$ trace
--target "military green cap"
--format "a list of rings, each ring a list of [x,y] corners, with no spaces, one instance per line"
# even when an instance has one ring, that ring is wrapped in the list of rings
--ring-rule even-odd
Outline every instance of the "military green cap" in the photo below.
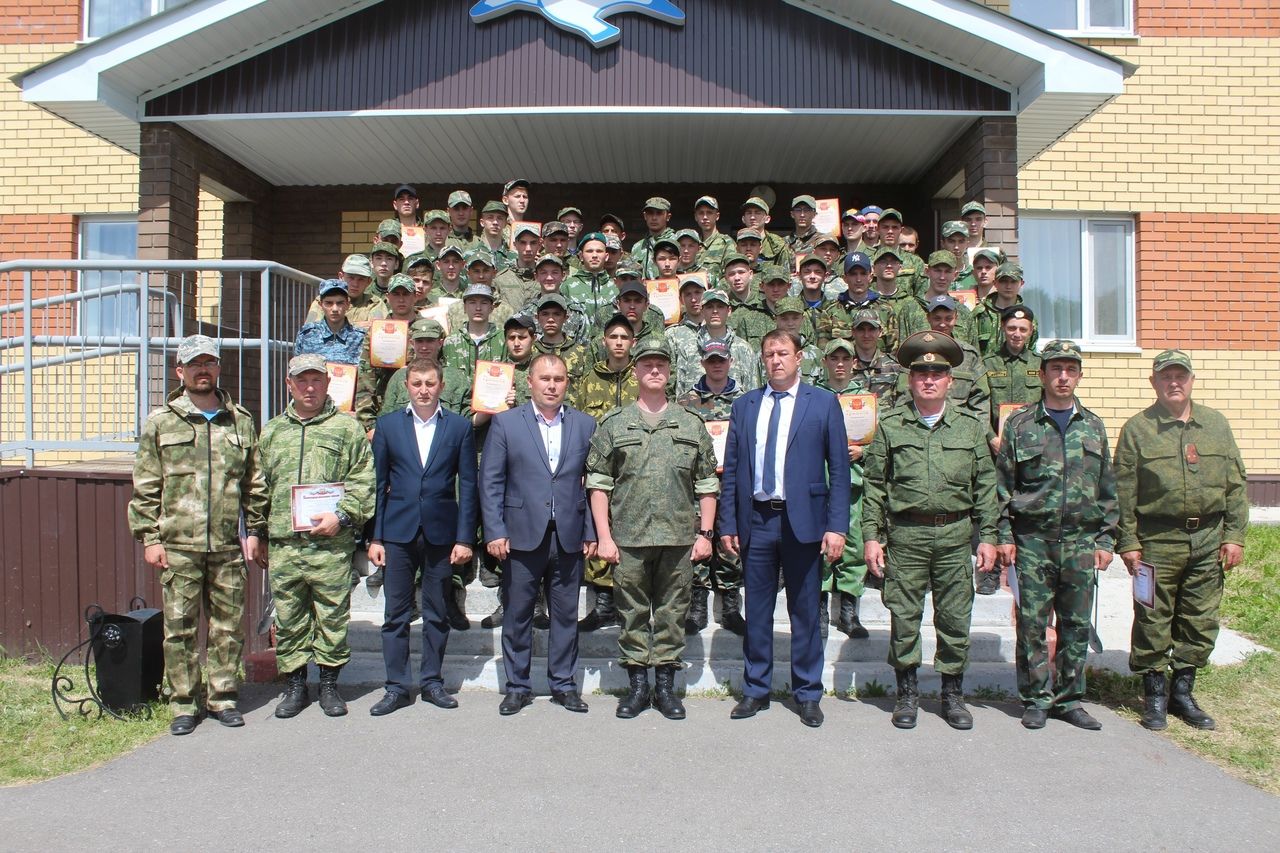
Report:
[[[380,252],[399,257],[399,247],[393,244],[379,241],[373,244],[370,254],[372,255]]]
[[[523,222],[514,228],[513,239],[517,238],[524,234],[530,234],[540,239],[542,235],[539,226],[533,223],[527,222]]]
[[[452,208],[458,206],[472,206],[472,200],[470,194],[464,190],[455,190],[448,196],[447,207]]]
[[[798,297],[788,296],[779,300],[775,309],[775,317],[787,313],[796,313],[803,314],[805,310],[804,302]]]
[[[790,277],[785,268],[777,265],[766,265],[760,270],[761,276],[761,284],[767,284],[772,282],[781,281],[790,284]]]
[[[416,253],[409,256],[405,262],[405,269],[411,269],[419,265],[433,266],[433,262],[428,256],[423,253]]]
[[[1002,252],[994,248],[988,247],[982,247],[975,252],[973,256],[973,262],[980,258],[985,258],[989,260],[994,264],[998,266],[1004,262],[1004,257]]]
[[[950,236],[961,235],[967,236],[968,232],[968,227],[963,221],[955,220],[943,222],[941,230],[942,236],[945,238]]]
[[[1042,363],[1052,360],[1071,360],[1081,364],[1083,360],[1083,355],[1078,344],[1071,340],[1057,339],[1046,343],[1041,352]]]
[[[316,371],[327,375],[327,366],[323,356],[313,353],[294,356],[288,363],[288,376],[295,377],[307,371]]]
[[[706,206],[714,210],[719,211],[720,208],[718,200],[713,196],[705,195],[698,198],[694,207]]]
[[[653,241],[652,248],[655,253],[660,248],[665,247],[678,254],[680,250],[677,240],[673,237],[661,237]]]
[[[727,305],[731,305],[729,298],[723,291],[713,289],[705,292],[703,296],[702,303],[704,307],[712,302],[716,302]]]
[[[951,252],[947,250],[939,250],[931,253],[928,257],[927,262],[927,266],[943,265],[955,269],[957,262],[955,255]]]
[[[434,222],[450,223],[450,220],[446,212],[440,209],[432,209],[425,212],[423,219],[424,225]]]
[[[862,325],[870,325],[876,328],[883,328],[883,323],[877,311],[869,309],[863,309],[854,313],[852,320],[852,327],[855,329]]]
[[[729,252],[723,257],[721,267],[722,269],[726,269],[732,263],[739,262],[744,263],[750,266],[752,261],[744,255],[736,252]]]
[[[566,224],[557,220],[553,220],[543,224],[542,231],[543,238],[559,233],[568,235],[569,230]]]
[[[829,266],[824,258],[814,253],[810,253],[801,260],[800,268],[812,263],[820,264],[824,270],[829,270]]]
[[[631,353],[633,359],[637,360],[647,356],[656,356],[664,358],[669,362],[673,360],[671,350],[664,335],[650,335],[637,342]]]
[[[416,287],[412,278],[405,274],[401,273],[397,273],[391,277],[387,284],[386,289],[389,292],[400,290],[411,292],[415,291]]]
[[[567,206],[560,209],[557,213],[555,218],[562,221],[564,216],[567,214],[576,214],[579,218],[583,218],[583,214],[581,210],[574,206]]]
[[[557,255],[552,253],[546,253],[539,256],[536,261],[534,267],[536,269],[546,263],[550,263],[558,266],[564,269],[566,266],[564,259]]]
[[[388,236],[394,236],[398,238],[402,235],[402,225],[398,219],[390,218],[381,221],[377,229],[377,233],[379,237]]]
[[[651,197],[644,202],[644,210],[649,210],[670,211],[671,207],[670,203],[667,199],[660,197]]]
[[[462,297],[464,301],[469,298],[476,297],[486,298],[490,300],[494,300],[494,293],[492,288],[485,284],[472,283],[462,292]]]
[[[817,237],[813,244],[815,248],[825,244],[831,244],[839,247],[839,239],[833,235],[827,234],[822,234]]]
[[[813,210],[817,211],[817,202],[813,195],[803,194],[797,196],[792,199],[791,206],[793,208],[800,206],[806,206]]]
[[[614,275],[615,280],[622,278],[643,278],[643,272],[635,262],[628,259],[620,261],[617,265]]]
[[[901,263],[902,259],[901,253],[894,247],[885,245],[880,247],[875,251],[873,263],[877,262],[886,257],[891,257]]]
[[[678,241],[686,238],[691,239],[701,244],[701,238],[698,233],[698,232],[692,229],[682,229],[675,234],[675,239]]]
[[[595,241],[603,243],[607,249],[608,245],[608,236],[601,232],[597,231],[585,233],[580,239],[578,244],[579,248],[583,247],[586,243]]]
[[[999,266],[996,272],[997,278],[1011,278],[1019,280],[1023,280],[1023,271],[1020,265],[1015,262],[1010,261],[1006,261]]]
[[[879,219],[882,222],[887,219],[896,219],[899,223],[903,222],[902,214],[897,210],[893,208],[886,208],[881,213]]]
[[[369,277],[373,276],[369,258],[361,254],[350,254],[344,260],[341,270],[344,274],[358,275]]]
[[[535,304],[535,310],[540,312],[543,308],[557,306],[567,313],[569,309],[568,303],[564,296],[558,293],[545,293],[539,297]]]
[[[856,355],[856,351],[853,345],[849,341],[839,338],[835,338],[826,345],[823,350],[823,355],[828,356],[837,351],[844,351],[851,355]]]
[[[459,246],[452,244],[448,244],[441,249],[436,258],[437,262],[449,255],[454,255],[460,260],[464,260],[465,256],[464,252]]]
[[[605,247],[607,251],[611,251],[622,252],[622,245],[617,236],[610,234],[606,234],[604,238]]]
[[[1188,354],[1178,349],[1170,349],[1160,352],[1153,360],[1153,373],[1157,373],[1168,367],[1175,366],[1180,366],[1191,372],[1194,372],[1192,362]]]
[[[770,212],[770,206],[762,197],[754,196],[747,199],[741,206],[742,209],[753,206],[759,208],[765,212],[766,214]]]
[[[480,214],[497,213],[507,217],[508,213],[506,205],[499,201],[493,200],[485,202]]]
[[[980,213],[985,216],[987,212],[984,206],[980,203],[976,201],[970,201],[961,207],[961,216],[967,215],[970,213]]]
[[[409,337],[414,340],[423,339],[437,339],[445,337],[445,332],[442,324],[433,319],[421,318],[412,322],[409,328]]]
[[[705,273],[696,273],[691,273],[679,274],[677,278],[678,282],[678,291],[683,292],[686,286],[692,285],[700,288],[705,291],[708,286]]]
[[[219,344],[208,336],[198,334],[189,336],[182,340],[178,346],[176,356],[179,363],[184,365],[202,355],[220,358]]]
[[[496,269],[496,265],[492,252],[487,249],[479,248],[471,251],[465,257],[465,262],[468,267],[478,263],[491,267]]]
[[[763,241],[763,234],[757,229],[748,227],[740,229],[736,232],[735,240],[739,242],[745,239]]]
[[[922,369],[945,370],[960,366],[964,359],[963,349],[949,336],[938,332],[922,331],[911,335],[900,345],[897,358],[900,364],[909,369]]]

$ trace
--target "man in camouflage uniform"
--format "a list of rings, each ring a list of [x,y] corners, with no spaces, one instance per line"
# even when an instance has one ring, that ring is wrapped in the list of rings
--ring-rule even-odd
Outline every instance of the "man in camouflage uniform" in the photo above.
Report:
[[[290,359],[286,382],[292,399],[283,413],[270,420],[263,430],[258,449],[259,466],[267,484],[270,504],[268,522],[271,589],[276,611],[276,657],[279,671],[287,675],[286,694],[273,713],[280,718],[293,718],[310,703],[307,686],[307,663],[313,659],[319,668],[319,704],[327,716],[344,716],[348,710],[337,689],[338,674],[351,657],[346,635],[350,616],[351,564],[358,532],[373,512],[374,471],[369,443],[356,420],[341,415],[327,395],[329,379],[323,357],[303,354]],[[300,530],[292,508],[292,487],[341,483],[343,492],[333,510],[306,516],[307,529]]]
[[[1009,416],[997,457],[998,495],[1002,509],[998,526],[1000,562],[1017,574],[1018,602],[1016,662],[1019,694],[1024,706],[1022,725],[1030,730],[1043,728],[1048,715],[1087,730],[1101,729],[1101,724],[1080,705],[1085,693],[1085,673],[1096,572],[1105,571],[1111,562],[1118,516],[1114,473],[1112,469],[1105,426],[1100,418],[1080,404],[1074,393],[1083,374],[1081,349],[1072,341],[1055,340],[1046,345],[1039,374],[1044,387],[1044,399]],[[1051,617],[1056,620],[1057,660],[1049,661],[1046,634]]]
[[[350,305],[348,285],[340,279],[328,279],[320,283],[317,297],[324,315],[320,321],[306,323],[300,329],[295,339],[294,354],[319,354],[327,361],[355,366],[359,364],[365,337],[365,331],[352,325],[347,318]]]
[[[468,287],[479,285],[489,288],[491,303],[488,318],[497,328],[501,329],[507,319],[515,313],[520,306],[514,306],[500,299],[493,286],[498,273],[493,256],[487,249],[481,248],[467,254],[465,261]],[[447,322],[451,331],[456,331],[464,327],[471,318],[465,304],[465,290],[463,300],[451,305],[447,313]]]
[[[937,297],[950,294],[955,268],[955,256],[948,251],[940,250],[929,255],[929,265],[926,271],[928,285],[925,291],[916,298],[907,301],[898,308],[898,330],[903,339],[910,335],[930,328],[929,312],[936,303]],[[955,303],[953,298],[955,316],[953,324],[952,337],[963,343],[974,344],[972,312],[962,304]]]
[[[777,328],[777,304],[785,298],[790,287],[790,277],[784,268],[768,264],[761,271],[758,298],[736,307],[730,319],[730,326],[738,337],[743,338],[757,352],[765,335]],[[808,340],[814,340],[814,330],[808,318],[804,317],[800,330]]]
[[[594,317],[607,306],[612,306],[617,296],[617,288],[610,273],[605,266],[609,254],[606,235],[597,231],[584,235],[579,242],[578,257],[581,266],[567,277],[561,287],[562,294],[570,301],[582,305],[588,317]]]
[[[464,190],[454,190],[447,198],[447,213],[450,221],[451,229],[448,239],[448,243],[459,247],[465,255],[481,247],[480,239],[470,224],[474,209],[470,194]]]
[[[702,330],[703,298],[707,287],[698,276],[681,277],[679,285],[682,309],[680,322],[666,328],[664,333],[674,358],[673,369],[675,396],[680,396],[687,392],[702,374],[698,341]]]
[[[719,541],[718,520],[716,534],[712,540],[712,554],[707,559],[693,562],[694,576],[689,612],[685,620],[686,634],[696,634],[708,625],[709,594],[713,588],[719,591],[721,610],[717,623],[739,636],[744,636],[746,626],[741,611],[742,568],[740,557],[728,551]],[[688,410],[698,415],[706,423],[721,422],[717,427],[727,431],[733,402],[746,391],[730,377],[732,361],[730,348],[722,341],[707,340],[699,349],[703,373],[690,390],[677,401]]]
[[[256,431],[251,414],[217,386],[220,368],[218,344],[201,334],[184,339],[178,347],[176,374],[182,385],[169,394],[165,407],[150,413],[140,434],[133,476],[133,495],[127,509],[131,534],[144,545],[144,561],[159,573],[163,595],[165,672],[174,719],[169,730],[176,736],[192,732],[205,708],[226,727],[243,726],[243,717],[237,707],[237,676],[241,661],[246,568],[238,531],[242,511],[249,535],[244,547],[257,554],[266,531],[266,486],[255,460]],[[197,642],[202,605],[208,617],[207,655],[208,684],[206,689],[199,661]]]
[[[385,297],[391,277],[399,272],[402,262],[398,245],[386,242],[378,242],[373,244],[369,255],[371,267],[374,277],[372,284],[372,292],[379,297]]]
[[[593,437],[587,460],[586,485],[597,534],[599,557],[615,565],[614,582],[622,628],[619,637],[620,659],[629,676],[629,694],[619,702],[616,714],[621,718],[633,718],[650,705],[649,667],[656,668],[652,704],[668,719],[684,719],[686,710],[675,693],[675,678],[685,646],[684,619],[689,609],[693,561],[709,558],[719,484],[711,440],[700,418],[667,400],[671,355],[664,338],[654,337],[641,342],[635,350],[635,369],[639,377],[640,392],[636,403],[606,415]]]
[[[646,236],[632,245],[630,252],[631,258],[640,268],[644,277],[649,279],[657,278],[659,274],[655,256],[656,252],[656,241],[661,240],[668,240],[674,243],[674,231],[670,228],[671,208],[670,203],[666,198],[653,197],[646,200],[642,213],[647,229]]]
[[[498,297],[516,313],[525,308],[537,297],[539,290],[536,280],[536,263],[542,244],[540,232],[535,225],[524,223],[516,227],[513,239],[515,247],[513,263],[494,278],[492,285]]]
[[[901,265],[897,272],[898,288],[913,296],[919,296],[924,290],[928,282],[925,265],[921,258],[916,254],[898,247],[898,240],[904,227],[901,212],[889,207],[880,214],[878,231],[883,247],[894,249],[897,253]]]
[[[991,417],[990,388],[985,375],[986,368],[976,349],[965,341],[956,340],[963,354],[963,361],[951,371],[948,399],[978,415],[985,423]],[[950,295],[942,294],[933,297],[928,304],[927,311],[929,330],[952,337],[958,305]],[[900,395],[905,397],[907,393],[907,378],[904,374],[899,387]]]
[[[793,232],[785,238],[784,243],[792,258],[806,257],[814,251],[817,239],[821,236],[813,224],[817,211],[817,202],[813,195],[803,194],[793,198],[790,211],[794,225]]]
[[[500,327],[491,320],[494,302],[491,288],[482,284],[471,284],[463,294],[462,304],[467,318],[465,323],[457,328],[446,338],[443,350],[445,363],[460,370],[470,378],[474,375],[475,365],[478,360],[499,361],[502,356],[504,342]]]
[[[1017,264],[1008,261],[999,267],[996,273],[996,285],[994,291],[984,298],[973,313],[971,340],[984,357],[995,353],[1003,342],[1001,317],[1006,309],[1024,305],[1020,294],[1023,286],[1022,268]],[[1029,315],[1033,326],[1031,336],[1026,346],[1033,351],[1038,340],[1038,330],[1033,315]]]
[[[896,316],[904,307],[915,299],[909,276],[898,277],[901,270],[901,255],[895,247],[881,247],[872,254],[874,288],[879,297],[878,301],[895,314],[895,318],[892,324],[886,322],[885,328],[893,334],[895,343],[900,343],[903,337],[898,327]],[[896,345],[886,350],[892,355],[896,350]]]
[[[987,573],[996,567],[997,498],[995,470],[987,440],[989,426],[986,419],[948,401],[951,371],[962,363],[964,355],[953,338],[936,332],[921,332],[906,339],[899,350],[899,361],[910,370],[910,400],[883,414],[874,439],[865,454],[864,555],[869,571],[884,578],[883,600],[892,615],[888,661],[895,669],[898,689],[892,722],[898,728],[914,728],[918,713],[917,670],[922,661],[921,623],[925,593],[932,592],[937,646],[934,668],[942,677],[943,716],[956,729],[972,728],[972,716],[963,703],[963,674],[967,667],[974,588],[971,578],[971,535],[975,524],[978,530],[977,569]]]
[[[720,218],[719,201],[714,197],[705,194],[696,201],[693,213],[702,247],[698,257],[700,263],[710,274],[718,279],[722,272],[725,256],[736,251],[733,240],[726,234],[719,231],[717,226]]]
[[[880,350],[879,343],[883,335],[881,316],[877,311],[865,309],[854,314],[851,319],[854,350],[854,360],[851,368],[853,379],[870,393],[876,394],[879,410],[882,414],[897,404],[899,397],[898,389],[902,368],[893,358]]]
[[[726,295],[729,300],[729,305],[736,310],[754,301],[758,294],[756,278],[752,260],[735,250],[724,256],[720,281],[720,288]]]
[[[1150,381],[1158,399],[1153,405],[1130,418],[1121,430],[1115,460],[1120,516],[1117,550],[1132,575],[1142,562],[1154,567],[1154,608],[1135,603],[1129,666],[1143,676],[1145,699],[1141,724],[1148,729],[1165,729],[1167,712],[1196,728],[1213,729],[1215,720],[1199,708],[1193,695],[1196,669],[1207,665],[1217,637],[1224,576],[1242,561],[1248,515],[1245,468],[1229,424],[1218,411],[1191,401],[1194,373],[1190,356],[1179,350],[1165,350],[1155,357]],[[1166,671],[1172,667],[1173,686],[1166,705]]]
[[[816,323],[816,337],[819,345],[824,345],[834,339],[853,340],[852,318],[861,311],[870,310],[876,313],[879,321],[878,328],[883,330],[878,346],[885,352],[892,352],[896,347],[896,313],[887,301],[881,299],[879,293],[870,288],[872,263],[868,255],[859,251],[847,253],[843,261],[844,274],[842,280],[846,289],[831,299],[822,308]]]
[[[365,337],[357,375],[357,384],[353,407],[355,415],[367,431],[372,431],[388,383],[395,371],[393,367],[373,367],[371,358],[372,332]],[[386,298],[389,310],[386,320],[396,320],[411,324],[420,318],[413,306],[416,295],[415,285],[409,276],[397,272],[389,281]],[[409,347],[406,339],[406,358]]]
[[[497,271],[502,272],[514,266],[516,262],[516,254],[509,246],[506,239],[508,214],[506,206],[498,201],[490,200],[482,208],[479,219],[481,227],[480,246],[488,251],[493,258]]]
[[[1035,314],[1028,307],[1021,304],[1005,309],[1002,317],[1003,339],[997,352],[983,360],[991,395],[990,402],[992,427],[997,431],[997,443],[999,440],[1001,407],[1039,402],[1042,395],[1041,356],[1036,355],[1030,344]]]
[[[445,245],[435,259],[435,274],[433,287],[429,299],[430,304],[437,304],[441,298],[460,300],[468,282],[464,273],[465,257],[462,249],[454,245]]]
[[[778,266],[789,273],[793,266],[793,257],[788,249],[784,239],[765,229],[771,220],[769,203],[759,197],[750,197],[741,206],[741,219],[745,228],[755,230],[758,234],[761,243],[757,257],[762,264]]]

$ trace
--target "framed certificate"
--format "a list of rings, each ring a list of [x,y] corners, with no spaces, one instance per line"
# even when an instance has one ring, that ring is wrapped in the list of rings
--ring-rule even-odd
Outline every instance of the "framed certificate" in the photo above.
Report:
[[[665,325],[669,326],[680,322],[681,312],[678,279],[673,277],[645,281],[649,293],[650,303],[663,313]]]
[[[814,228],[820,233],[836,237],[840,236],[841,215],[840,202],[838,198],[827,198],[825,199],[816,199],[817,209],[813,224]]]
[[[293,532],[307,532],[313,527],[312,517],[325,513],[336,512],[338,503],[345,494],[345,485],[341,483],[326,483],[328,484],[296,485],[291,487],[291,508],[292,528]]]
[[[341,412],[352,412],[358,370],[357,366],[343,363],[326,362],[326,368],[330,381],[327,394]]]
[[[1004,427],[1006,422],[1010,415],[1027,405],[1022,403],[999,404],[998,415],[997,437],[1002,437]]]
[[[869,444],[876,432],[878,400],[874,394],[859,394],[857,395],[840,395],[838,399],[844,419],[848,444],[864,445]]]
[[[1151,564],[1144,562],[1139,562],[1135,573],[1132,578],[1133,596],[1134,601],[1149,609],[1155,606],[1155,567]]]
[[[963,305],[972,311],[977,307],[978,299],[976,290],[970,289],[954,290],[949,294],[958,304]]]
[[[473,412],[495,414],[509,410],[507,399],[514,386],[514,376],[515,368],[513,364],[483,360],[478,360],[475,364],[475,372],[472,391],[471,406]]]
[[[517,220],[510,224],[510,235],[509,246],[514,253],[515,249],[515,235],[521,226],[528,226],[536,229],[538,234],[541,235],[542,223],[530,221]]]
[[[408,346],[408,322],[401,320],[379,320],[374,322],[369,333],[369,359],[371,367],[396,369],[405,366]]]
[[[717,473],[723,473],[724,460],[727,444],[727,438],[730,422],[722,420],[716,421],[708,421],[704,423],[705,428],[712,441],[713,450],[717,465]]]

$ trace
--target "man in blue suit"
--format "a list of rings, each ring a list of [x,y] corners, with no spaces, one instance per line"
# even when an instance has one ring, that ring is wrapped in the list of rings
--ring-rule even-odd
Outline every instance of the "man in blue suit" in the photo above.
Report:
[[[481,461],[480,493],[487,552],[502,562],[501,589],[503,611],[502,648],[507,690],[498,710],[503,715],[514,715],[531,702],[532,617],[539,590],[545,590],[550,626],[546,671],[553,702],[575,712],[588,711],[575,680],[578,657],[578,593],[583,574],[583,557],[595,556],[595,532],[591,514],[587,512],[583,472],[595,421],[589,415],[563,405],[569,376],[565,362],[556,354],[541,354],[532,360],[527,373],[531,401],[492,418]]]
[[[762,340],[762,360],[769,384],[741,397],[733,403],[726,448],[720,508],[721,542],[728,551],[743,554],[747,629],[744,639],[743,699],[732,710],[731,719],[749,718],[769,706],[773,653],[772,611],[776,600],[778,569],[781,564],[791,625],[791,685],[803,723],[815,728],[823,723],[820,704],[824,658],[819,621],[820,555],[833,562],[843,551],[850,501],[847,438],[838,399],[831,393],[800,382],[801,344],[794,334],[775,329]]]
[[[446,596],[451,594],[451,566],[465,564],[472,559],[478,512],[476,454],[470,421],[439,406],[444,377],[437,361],[417,358],[405,370],[410,406],[377,419],[373,441],[376,482],[376,515],[368,555],[371,563],[384,568],[385,616],[381,634],[387,676],[385,696],[369,710],[373,716],[383,716],[413,703],[415,690],[409,674],[411,608],[415,573],[421,568],[422,651],[419,685],[423,699],[441,708],[456,708],[458,702],[443,689],[442,667],[449,631]]]

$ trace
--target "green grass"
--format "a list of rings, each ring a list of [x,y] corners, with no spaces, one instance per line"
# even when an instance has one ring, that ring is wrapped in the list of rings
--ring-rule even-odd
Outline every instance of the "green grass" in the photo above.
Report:
[[[93,719],[79,718],[72,709],[69,720],[64,721],[55,709],[50,696],[50,682],[55,666],[50,662],[33,664],[21,659],[0,657],[0,785],[11,785],[42,780],[95,766],[147,743],[166,731],[172,717],[164,703],[153,703],[153,718],[121,721],[108,717]],[[86,695],[82,668],[73,668],[69,674],[75,682],[75,697]]]

